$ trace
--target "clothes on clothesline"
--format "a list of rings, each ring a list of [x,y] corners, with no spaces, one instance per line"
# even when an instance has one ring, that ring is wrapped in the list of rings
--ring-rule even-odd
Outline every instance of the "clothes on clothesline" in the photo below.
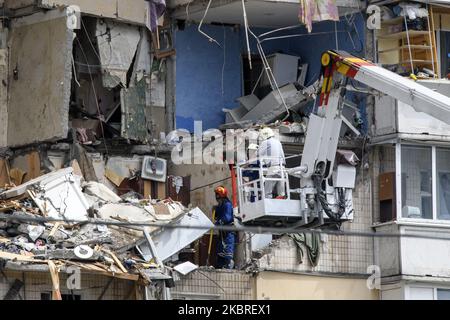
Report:
[[[155,32],[157,30],[158,20],[164,13],[166,9],[166,1],[164,0],[147,0],[148,2],[147,27],[151,32]]]
[[[300,0],[299,19],[301,23],[305,24],[309,34],[312,30],[312,23],[315,21],[321,21],[328,20],[339,21],[339,16],[338,9],[336,4],[336,0]]]

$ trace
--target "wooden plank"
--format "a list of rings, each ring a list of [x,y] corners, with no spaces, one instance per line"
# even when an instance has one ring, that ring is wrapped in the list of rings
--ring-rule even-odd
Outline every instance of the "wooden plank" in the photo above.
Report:
[[[62,300],[62,298],[60,290],[59,276],[59,272],[55,265],[53,261],[48,261],[48,264],[52,282],[52,300]]]
[[[110,255],[115,262],[121,270],[122,272],[127,273],[128,273],[128,271],[123,265],[121,262],[114,253],[109,250],[105,249],[102,248],[101,250],[106,253]]]
[[[151,198],[152,184],[150,180],[144,180],[144,198],[149,199]]]
[[[26,256],[18,254],[9,253],[9,252],[0,251],[0,258],[8,260],[12,260],[28,262],[37,262],[42,263],[45,261],[43,260],[36,260],[32,257],[30,256]]]
[[[434,62],[433,69],[434,67],[434,72],[436,76],[436,77],[433,78],[440,77],[444,77],[447,75],[439,75],[441,74],[441,70],[439,70],[440,63],[438,61],[437,45],[436,41],[435,26],[433,8],[433,6],[430,6],[429,13],[430,19],[429,17],[430,24],[429,29],[431,32],[431,45],[433,49],[432,52]]]
[[[9,243],[10,241],[10,239],[6,238],[0,236],[0,243]]]
[[[180,189],[178,193],[177,192],[176,187],[173,182],[175,177],[174,176],[170,176],[169,175],[167,189],[168,187],[168,197],[169,197],[174,200],[177,201],[181,202],[185,207],[188,207],[191,201],[190,200],[190,192],[191,186],[190,179],[191,181],[191,176],[187,176],[182,178],[183,180],[183,185]]]
[[[52,228],[50,232],[48,237],[50,238],[53,237],[58,229],[62,224],[61,222],[56,222]]]
[[[38,151],[33,151],[25,155],[16,157],[12,162],[12,167],[20,170],[26,173],[25,177],[21,183],[26,182],[41,176],[40,163],[40,157]],[[13,168],[10,173],[13,174]]]
[[[40,159],[39,153],[35,151],[32,152],[26,156],[27,158],[28,169],[26,179],[26,181],[36,178],[40,176],[41,176]]]
[[[0,158],[0,187],[3,187],[8,184],[11,184],[10,176],[8,171],[9,171],[7,166],[8,166],[7,160],[8,162],[8,160]]]
[[[110,169],[106,169],[105,172],[105,177],[118,187],[121,185],[125,178],[120,176],[111,170]]]
[[[157,193],[158,199],[160,199],[162,200],[167,198],[166,193],[166,183],[162,182],[158,182],[157,185]]]
[[[70,261],[63,261],[67,264],[77,266],[87,271],[92,271],[93,273],[107,276],[126,280],[135,281],[139,280],[139,276],[134,274],[128,274],[130,273],[125,274],[121,272],[118,272],[114,274],[103,269],[99,267],[94,264],[87,264]]]
[[[21,183],[25,182],[25,177],[27,174],[28,173],[18,168],[14,168],[10,170],[10,178],[11,178],[13,183],[17,186],[23,184]]]
[[[383,35],[379,35],[378,38],[381,39],[400,39],[405,38],[407,37],[407,33],[406,31],[402,31],[402,32],[395,33]],[[412,30],[410,31],[409,32],[409,37],[412,38],[412,37],[428,35],[429,34],[428,31],[422,31]]]
[[[73,172],[74,174],[80,176],[84,178],[83,175],[81,168],[77,160],[75,158],[71,163],[71,167],[72,167],[74,171]]]

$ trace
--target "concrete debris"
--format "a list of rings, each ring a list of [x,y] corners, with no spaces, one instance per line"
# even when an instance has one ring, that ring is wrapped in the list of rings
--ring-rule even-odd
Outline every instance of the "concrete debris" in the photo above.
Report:
[[[174,267],[174,271],[175,270],[184,276],[197,269],[198,269],[199,266],[188,261],[183,263],[182,263]]]
[[[286,107],[290,110],[297,111],[303,107],[309,102],[313,100],[312,96],[306,93],[306,90],[298,90],[294,84],[287,84],[278,90],[274,90],[271,92],[261,100],[260,100],[254,95],[245,96],[239,99],[240,107],[230,110],[226,109],[224,110],[227,114],[227,123],[240,123],[245,122],[265,124],[273,122],[281,117],[286,113]],[[283,97],[284,103],[280,96],[280,92]]]
[[[153,239],[159,258],[164,261],[172,256],[198,239],[204,234],[208,232],[208,228],[212,228],[213,224],[209,218],[198,208],[195,208],[176,222],[174,224],[178,226],[183,226],[188,228],[168,228],[164,232],[156,234]],[[149,245],[145,242],[139,247],[145,260],[149,261],[153,258],[151,252]],[[201,226],[205,229],[189,228],[191,226]]]
[[[74,173],[73,162],[67,161],[68,168],[61,169],[36,178],[17,186],[8,186],[0,195],[0,259],[16,264],[37,264],[50,269],[54,286],[54,294],[58,297],[58,274],[62,267],[76,266],[89,271],[129,279],[148,281],[147,269],[164,274],[165,266],[163,262],[173,256],[206,233],[213,225],[207,216],[198,208],[189,210],[180,203],[169,199],[151,199],[132,190],[120,196],[101,183],[93,181],[81,182],[81,176]],[[125,159],[109,165],[120,173],[129,176],[138,174],[137,158]],[[167,225],[188,226],[195,225],[203,225],[207,229],[181,228],[163,228]],[[179,272],[187,274],[192,266],[179,266]],[[118,165],[123,161],[128,162],[129,166],[125,171]],[[154,224],[156,225],[144,227],[137,224]],[[151,241],[153,249],[148,248]]]
[[[89,195],[97,198],[101,201],[115,203],[121,202],[121,198],[116,194],[109,189],[109,188],[102,184],[97,182],[92,181],[82,184],[83,191],[85,195]]]

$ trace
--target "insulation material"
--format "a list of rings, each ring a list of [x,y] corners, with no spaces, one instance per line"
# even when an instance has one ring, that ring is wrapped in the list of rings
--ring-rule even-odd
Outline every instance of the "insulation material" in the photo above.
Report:
[[[138,44],[140,40],[140,35],[138,27],[105,20],[98,20],[96,34],[100,58],[100,62],[102,66],[103,85],[107,88],[113,88],[121,84],[125,86],[127,85],[127,74],[133,62]]]
[[[121,134],[123,138],[128,139],[145,142],[147,140],[148,130],[147,126],[146,97],[146,92],[147,88],[146,81],[143,79],[134,86],[127,89],[125,88],[121,90],[121,97],[122,119]]]
[[[151,48],[150,39],[147,32],[142,29],[140,31],[140,41],[137,50],[136,55],[136,59],[134,65],[133,75],[133,79],[137,82],[141,81],[145,75],[149,75],[150,71],[150,67],[152,63]],[[133,83],[129,84],[133,86]]]
[[[165,95],[166,89],[165,83],[166,73],[165,69],[166,65],[165,61],[157,60],[153,60],[151,75],[150,80],[150,91],[151,89],[150,98],[150,105],[153,107],[160,107],[164,108],[166,103],[166,99]]]

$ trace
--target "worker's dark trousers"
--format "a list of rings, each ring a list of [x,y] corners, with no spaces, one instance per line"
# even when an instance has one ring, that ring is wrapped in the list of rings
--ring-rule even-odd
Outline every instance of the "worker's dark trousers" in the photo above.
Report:
[[[217,248],[217,268],[230,269],[234,268],[234,261],[233,261],[235,246],[235,232],[220,232],[219,238],[219,242]]]

